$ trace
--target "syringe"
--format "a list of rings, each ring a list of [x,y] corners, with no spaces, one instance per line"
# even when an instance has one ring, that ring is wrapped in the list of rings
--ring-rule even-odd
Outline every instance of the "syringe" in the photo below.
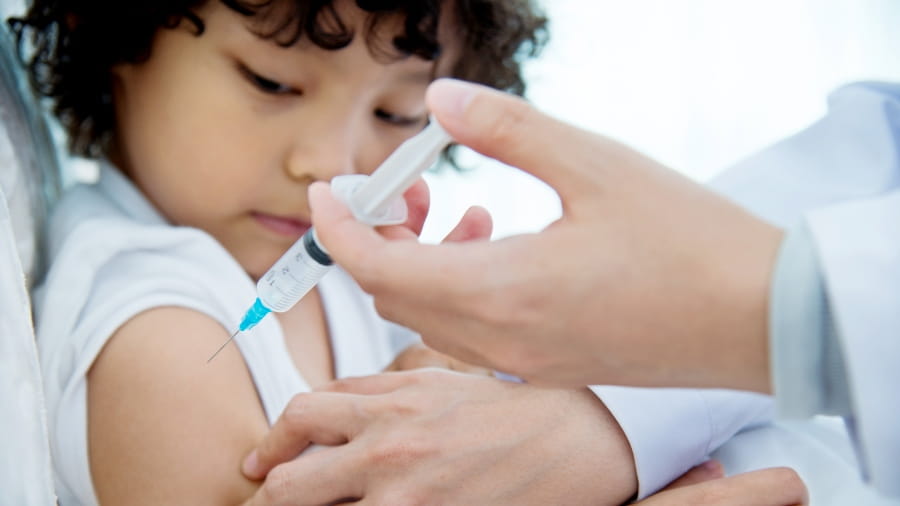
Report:
[[[436,160],[439,155],[451,141],[450,137],[433,118],[422,132],[402,143],[371,175],[351,175],[339,176],[332,179],[332,190],[350,209],[358,221],[374,226],[404,223],[407,217],[407,209],[402,195]],[[237,331],[209,358],[208,363],[240,333],[251,329],[272,311],[281,312],[287,311],[306,295],[330,269],[332,261],[326,250],[319,241],[314,228],[310,228],[257,282],[257,298],[240,323]]]

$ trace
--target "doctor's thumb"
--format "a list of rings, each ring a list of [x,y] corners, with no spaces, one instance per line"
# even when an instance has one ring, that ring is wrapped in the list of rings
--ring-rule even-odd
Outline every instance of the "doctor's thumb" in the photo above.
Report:
[[[522,98],[477,84],[446,78],[432,82],[427,92],[426,101],[430,111],[445,130],[459,143],[469,147],[482,154],[530,173],[552,186],[561,194],[567,193],[567,187],[577,188],[577,173],[584,168],[572,164],[572,155],[588,151],[595,140],[593,135],[558,120],[539,111]]]
[[[334,262],[353,272],[354,268],[360,264],[365,264],[372,251],[386,241],[373,228],[357,221],[349,209],[332,194],[330,186],[322,182],[316,182],[308,188],[308,195],[311,211],[311,219],[317,238]]]

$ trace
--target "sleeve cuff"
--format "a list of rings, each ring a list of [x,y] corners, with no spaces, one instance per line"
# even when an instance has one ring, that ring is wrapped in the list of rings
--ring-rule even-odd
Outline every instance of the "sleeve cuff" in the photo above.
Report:
[[[591,386],[591,390],[602,400],[624,432],[633,452],[638,483],[637,499],[642,499],[659,490],[691,468],[707,459],[709,454],[741,429],[767,422],[771,415],[771,401],[767,396],[723,390],[655,389],[608,386]]]
[[[770,356],[773,386],[776,397],[776,410],[779,415],[788,418],[805,418],[816,414],[849,415],[851,408],[842,353],[830,314],[819,262],[810,233],[805,224],[788,233],[781,247],[774,275],[770,304]]]

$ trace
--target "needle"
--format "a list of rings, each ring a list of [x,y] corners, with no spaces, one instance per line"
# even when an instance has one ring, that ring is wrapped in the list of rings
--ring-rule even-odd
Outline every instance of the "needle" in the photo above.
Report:
[[[233,340],[240,331],[241,330],[236,330],[227,341],[220,346],[212,356],[208,359],[207,364],[211,362],[229,343]]]

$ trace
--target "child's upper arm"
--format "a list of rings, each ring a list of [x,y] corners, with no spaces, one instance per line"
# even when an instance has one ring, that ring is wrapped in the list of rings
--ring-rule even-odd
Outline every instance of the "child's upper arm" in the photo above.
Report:
[[[269,428],[250,374],[236,346],[231,345],[208,365],[206,360],[228,336],[227,331],[212,318],[194,310],[174,307],[162,307],[141,313],[124,324],[107,342],[88,374],[88,426],[90,465],[95,490],[100,504],[236,504],[250,496],[258,485],[245,479],[240,472],[241,461]]]

